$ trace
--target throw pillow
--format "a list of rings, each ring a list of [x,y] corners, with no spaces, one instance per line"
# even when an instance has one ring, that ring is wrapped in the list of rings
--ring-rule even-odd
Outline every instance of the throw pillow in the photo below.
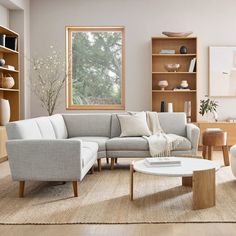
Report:
[[[148,127],[146,119],[146,113],[144,112],[140,112],[133,114],[121,115],[117,115],[118,118],[120,122],[121,129],[121,133],[120,137],[143,136],[150,136],[151,134],[151,133]]]

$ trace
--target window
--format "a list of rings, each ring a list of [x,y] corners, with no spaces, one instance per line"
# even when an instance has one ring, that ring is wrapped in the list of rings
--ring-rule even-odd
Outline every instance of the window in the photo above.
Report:
[[[125,109],[125,95],[124,60],[124,27],[67,27],[66,31],[67,41],[67,104],[67,109]]]

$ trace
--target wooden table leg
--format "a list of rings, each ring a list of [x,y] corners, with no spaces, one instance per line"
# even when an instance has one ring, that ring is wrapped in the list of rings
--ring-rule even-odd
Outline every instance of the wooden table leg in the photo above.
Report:
[[[224,164],[225,166],[229,166],[230,165],[229,161],[229,157],[228,148],[227,146],[222,146],[224,160]]]
[[[212,156],[213,148],[212,146],[208,146],[208,160],[212,160]]]
[[[24,197],[24,191],[25,185],[25,181],[19,181],[19,197],[22,198]]]
[[[194,210],[199,209],[203,209],[215,206],[215,170],[214,168],[212,169],[205,170],[199,171],[194,171],[193,176],[193,208]]]
[[[182,186],[192,187],[192,177],[191,176],[189,177],[182,177]]]
[[[109,158],[106,158],[106,163],[109,164]]]
[[[207,154],[206,156],[207,152],[207,146],[203,145],[203,149],[202,153],[203,159],[207,159]]]
[[[133,176],[134,172],[133,163],[131,163],[130,168],[130,200],[133,201]]]
[[[118,161],[118,158],[115,158],[115,162],[117,165]]]

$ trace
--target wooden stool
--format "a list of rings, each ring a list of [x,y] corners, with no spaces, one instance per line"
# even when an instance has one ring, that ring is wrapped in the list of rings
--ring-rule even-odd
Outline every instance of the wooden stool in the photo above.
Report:
[[[229,166],[229,157],[227,143],[227,132],[223,131],[219,131],[215,132],[205,131],[203,134],[202,142],[203,146],[203,152],[202,154],[204,159],[207,159],[207,153],[208,155],[208,160],[212,160],[212,155],[213,147],[216,146],[221,146],[222,148],[223,153],[224,161],[225,166]]]

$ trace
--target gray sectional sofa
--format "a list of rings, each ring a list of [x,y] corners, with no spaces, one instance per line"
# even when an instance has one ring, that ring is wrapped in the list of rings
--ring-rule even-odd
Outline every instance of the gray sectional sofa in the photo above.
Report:
[[[134,157],[145,157],[150,156],[148,144],[147,140],[142,137],[120,137],[121,129],[117,114],[100,113],[96,114],[92,113],[84,114],[86,113],[72,114],[59,114],[48,117],[43,117],[13,122],[9,123],[6,128],[8,136],[7,149],[10,167],[13,180],[20,181],[20,196],[23,196],[24,190],[24,184],[26,180],[53,181],[73,181],[74,194],[77,196],[77,180],[81,181],[97,160],[98,162],[99,170],[101,166],[101,158],[111,158],[111,166],[113,169],[115,158]],[[180,155],[191,156],[196,155],[198,144],[199,134],[199,130],[195,125],[186,123],[186,118],[185,113],[159,113],[159,118],[161,126],[166,133],[173,133],[187,138],[188,142],[180,143],[176,150],[172,151],[172,156]]]

